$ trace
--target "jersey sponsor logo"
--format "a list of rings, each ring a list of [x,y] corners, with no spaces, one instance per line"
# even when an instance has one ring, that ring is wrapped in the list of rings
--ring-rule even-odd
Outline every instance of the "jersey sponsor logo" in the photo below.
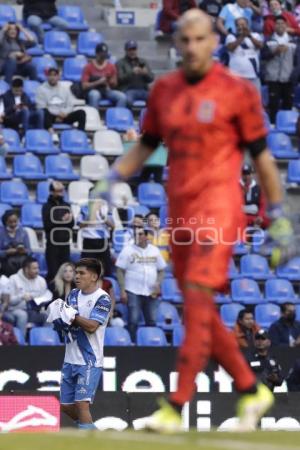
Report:
[[[198,112],[198,118],[199,122],[204,123],[212,123],[214,119],[215,115],[215,102],[211,100],[202,100],[200,104]]]
[[[131,264],[135,263],[144,264],[155,264],[157,261],[157,257],[155,256],[142,256],[136,253],[133,253],[130,258],[130,262]]]

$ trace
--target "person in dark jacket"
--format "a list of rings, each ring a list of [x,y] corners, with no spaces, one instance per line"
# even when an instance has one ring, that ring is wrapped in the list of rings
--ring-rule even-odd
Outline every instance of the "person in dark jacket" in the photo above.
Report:
[[[47,202],[43,205],[42,212],[43,224],[46,235],[46,253],[45,253],[48,270],[47,279],[48,283],[53,280],[61,264],[70,260],[70,241],[72,237],[72,229],[74,225],[74,221],[71,209],[70,204],[64,201],[64,187],[62,183],[57,181],[55,181],[50,184],[50,194]]]
[[[254,337],[259,330],[259,326],[255,322],[252,310],[244,309],[239,312],[235,326],[233,331],[238,343],[241,348],[254,348]]]
[[[300,346],[300,321],[296,321],[296,313],[295,304],[287,302],[281,305],[281,318],[272,324],[269,330],[269,335],[271,342],[273,346],[296,347]]]
[[[34,104],[30,100],[27,94],[24,93],[23,82],[22,78],[16,78],[12,80],[11,88],[3,95],[4,115],[3,123],[5,127],[19,130],[20,124],[22,126],[24,134],[30,126],[33,128],[39,129],[43,128],[44,118],[43,110],[36,110]]]
[[[148,95],[148,85],[154,80],[154,76],[147,62],[143,59],[138,57],[137,51],[139,46],[135,40],[130,40],[125,43],[125,57],[119,60],[117,65],[119,88],[126,93],[128,104],[130,108],[136,100],[142,100],[147,101]]]
[[[193,8],[197,8],[196,0],[163,0],[162,12],[161,14],[160,23],[159,27],[162,32],[168,34],[173,32],[176,28],[176,23],[180,16],[189,9]]]
[[[23,17],[25,22],[30,29],[35,32],[38,38],[39,43],[43,43],[44,36],[43,23],[47,23],[51,25],[54,29],[59,30],[64,30],[68,28],[68,25],[67,21],[57,15],[56,0],[18,0],[18,4],[23,4]]]

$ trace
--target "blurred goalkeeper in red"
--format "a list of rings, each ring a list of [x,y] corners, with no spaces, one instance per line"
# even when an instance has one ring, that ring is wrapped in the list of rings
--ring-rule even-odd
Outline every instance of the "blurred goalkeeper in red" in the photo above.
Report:
[[[182,68],[161,78],[155,83],[150,96],[141,139],[130,152],[115,164],[110,173],[109,182],[128,178],[140,168],[162,140],[169,150],[169,181],[168,185],[169,213],[172,224],[171,244],[175,275],[183,292],[184,308],[185,339],[178,355],[177,368],[179,374],[177,391],[171,394],[168,402],[163,402],[160,408],[145,420],[146,427],[159,432],[171,432],[180,430],[182,405],[191,399],[195,389],[195,378],[198,372],[204,370],[211,356],[234,378],[236,389],[242,394],[238,404],[239,426],[241,430],[254,429],[260,418],[273,403],[273,397],[266,387],[258,384],[239,350],[236,342],[223,324],[215,307],[213,297],[215,292],[226,288],[229,262],[232,255],[232,247],[243,227],[242,200],[239,180],[244,148],[249,150],[268,201],[272,235],[277,244],[273,257],[278,260],[283,251],[288,251],[292,232],[291,223],[282,215],[282,194],[277,169],[266,147],[266,135],[260,98],[254,86],[247,81],[238,78],[211,58],[217,42],[209,17],[198,10],[190,10],[180,18],[177,38],[183,61]]]

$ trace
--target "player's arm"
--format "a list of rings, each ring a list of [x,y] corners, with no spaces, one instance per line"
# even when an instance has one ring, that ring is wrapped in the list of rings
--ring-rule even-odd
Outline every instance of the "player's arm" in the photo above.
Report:
[[[143,136],[140,141],[135,144],[128,153],[121,158],[113,165],[113,169],[119,174],[121,178],[126,179],[130,177],[143,167],[144,164],[150,156],[157,145],[156,142],[152,145],[145,141]]]
[[[90,319],[85,318],[79,315],[77,315],[74,320],[72,324],[80,327],[85,331],[89,333],[94,333],[100,325],[100,324],[98,321]]]
[[[268,149],[264,149],[254,160],[254,163],[257,174],[262,188],[266,196],[269,205],[280,204],[283,200],[283,196],[282,192],[281,183],[278,170],[276,165]]]

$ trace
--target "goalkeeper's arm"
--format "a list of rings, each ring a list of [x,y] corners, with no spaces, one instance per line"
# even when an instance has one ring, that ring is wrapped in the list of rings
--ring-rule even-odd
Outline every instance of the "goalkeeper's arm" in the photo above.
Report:
[[[283,200],[282,190],[281,185],[279,174],[276,164],[273,159],[268,149],[264,149],[254,160],[255,167],[259,180],[261,186],[266,196],[269,206],[272,205],[281,204]]]

